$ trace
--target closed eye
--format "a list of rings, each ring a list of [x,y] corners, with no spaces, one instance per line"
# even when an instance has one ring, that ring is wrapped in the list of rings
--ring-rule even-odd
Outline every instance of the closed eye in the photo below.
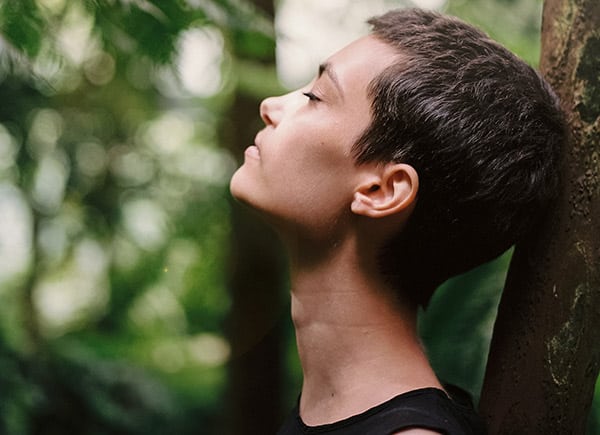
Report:
[[[303,95],[307,97],[310,101],[320,101],[322,100],[318,97],[312,92],[303,92]]]

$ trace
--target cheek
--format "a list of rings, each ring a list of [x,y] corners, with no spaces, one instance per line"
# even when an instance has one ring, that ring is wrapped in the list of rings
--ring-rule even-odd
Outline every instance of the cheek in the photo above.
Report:
[[[285,167],[281,175],[285,180],[282,185],[292,201],[301,205],[305,212],[313,212],[321,216],[329,212],[336,214],[350,204],[352,196],[351,184],[349,178],[351,168],[347,160],[338,154],[322,148],[302,157]]]
[[[239,200],[246,203],[265,214],[298,227],[317,229],[326,227],[337,220],[341,213],[348,212],[352,198],[352,192],[350,179],[354,165],[351,156],[341,148],[343,143],[333,130],[322,129],[316,134],[314,129],[306,129],[312,134],[277,136],[277,142],[272,141],[265,145],[269,151],[264,152],[260,163],[254,161],[246,162],[234,175],[230,184],[231,193]]]
[[[330,126],[324,126],[318,130],[318,134],[315,133],[302,135],[298,143],[292,147],[283,147],[279,161],[283,163],[287,170],[303,171],[306,175],[311,174],[317,178],[329,175],[328,173],[346,169],[352,161],[348,151],[351,146],[347,146],[348,150],[344,150],[347,141],[342,132],[338,133],[334,123]]]

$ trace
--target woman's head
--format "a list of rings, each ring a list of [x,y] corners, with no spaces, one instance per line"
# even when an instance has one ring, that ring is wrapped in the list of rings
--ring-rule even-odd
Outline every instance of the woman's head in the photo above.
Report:
[[[260,107],[265,126],[246,153],[246,161],[231,180],[232,194],[260,211],[280,229],[299,233],[301,237],[340,239],[351,224],[357,224],[368,237],[385,234],[377,253],[381,271],[399,291],[416,303],[426,304],[435,288],[446,279],[498,256],[528,231],[539,214],[557,193],[560,148],[567,134],[555,95],[541,77],[529,66],[475,28],[456,19],[427,11],[411,9],[393,11],[369,21],[373,27],[372,34],[345,47],[322,64],[316,79],[307,86],[283,96],[266,99]]]
[[[560,148],[566,137],[566,130],[556,97],[546,82],[528,65],[480,31],[457,19],[422,10],[396,10],[370,20],[374,35],[404,55],[399,61],[391,65],[370,84],[372,122],[354,146],[354,155],[359,163],[378,161],[399,161],[413,166],[419,175],[420,187],[416,207],[407,226],[388,243],[380,258],[382,268],[399,286],[411,290],[416,301],[426,303],[434,289],[446,279],[494,258],[512,245],[529,230],[541,211],[557,195]]]

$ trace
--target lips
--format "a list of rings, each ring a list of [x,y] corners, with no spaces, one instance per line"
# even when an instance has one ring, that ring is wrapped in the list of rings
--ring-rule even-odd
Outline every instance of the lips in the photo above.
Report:
[[[259,148],[255,145],[253,145],[246,148],[245,153],[244,153],[246,157],[257,159],[260,159],[260,152]]]
[[[260,153],[259,138],[260,132],[255,136],[254,143],[254,144],[248,147],[245,151],[245,155],[248,157],[254,158],[256,159],[260,159]]]

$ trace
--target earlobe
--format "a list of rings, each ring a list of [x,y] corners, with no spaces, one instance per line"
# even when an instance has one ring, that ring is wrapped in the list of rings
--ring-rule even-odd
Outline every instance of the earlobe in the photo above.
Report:
[[[371,174],[355,191],[351,208],[352,212],[356,214],[374,218],[384,217],[399,213],[405,210],[415,201],[418,190],[418,174],[412,166],[400,163],[389,163],[383,166],[379,166],[376,174]]]

